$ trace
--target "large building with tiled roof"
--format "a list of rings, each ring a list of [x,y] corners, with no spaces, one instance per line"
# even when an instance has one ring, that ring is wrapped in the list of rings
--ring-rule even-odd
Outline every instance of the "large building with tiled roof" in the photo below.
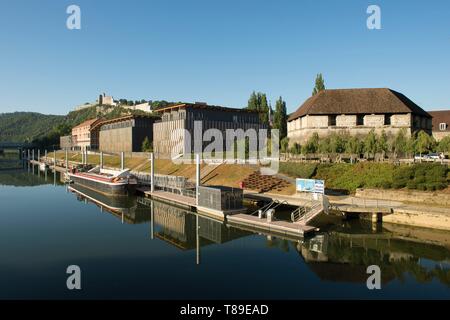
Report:
[[[325,136],[335,132],[347,132],[353,135],[365,135],[373,129],[379,134],[383,130],[388,134],[396,134],[399,130],[404,129],[410,134],[416,131],[423,130],[431,134],[432,123],[430,114],[425,111],[411,100],[402,94],[393,90],[385,88],[370,88],[366,89],[342,89],[324,90],[306,100],[288,119],[288,136],[291,143],[297,142],[303,144],[315,131],[321,136]]]

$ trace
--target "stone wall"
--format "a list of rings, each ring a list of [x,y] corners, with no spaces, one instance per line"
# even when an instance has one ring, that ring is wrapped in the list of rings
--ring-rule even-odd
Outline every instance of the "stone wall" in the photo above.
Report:
[[[450,207],[450,194],[441,192],[430,192],[411,190],[394,190],[372,189],[356,189],[356,197],[361,197],[374,199],[399,201],[406,202],[412,202],[434,204],[440,206],[446,206]]]
[[[391,126],[398,127],[411,127],[411,114],[395,114],[391,116]]]
[[[357,123],[357,116],[355,115],[338,115],[336,118],[336,126],[341,127],[355,127]]]
[[[365,115],[364,118],[364,126],[375,127],[379,127],[384,126],[385,116],[386,115],[378,115],[373,114],[375,115]]]

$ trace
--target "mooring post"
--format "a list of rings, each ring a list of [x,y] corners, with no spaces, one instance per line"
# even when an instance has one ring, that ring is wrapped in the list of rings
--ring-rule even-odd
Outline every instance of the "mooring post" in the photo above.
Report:
[[[55,173],[56,171],[56,150],[54,150],[54,158],[53,156],[54,160],[53,158],[54,162],[53,161],[54,168]]]
[[[30,158],[30,149],[27,149],[27,159],[29,162]]]
[[[45,157],[45,161],[47,161],[47,154],[48,156],[47,150],[44,151]]]
[[[38,159],[37,157],[38,162],[40,162],[40,149],[37,150],[38,155]]]
[[[150,204],[151,214],[151,223],[150,221],[151,229],[151,238],[153,241],[154,237],[154,205],[152,200]]]
[[[122,150],[120,157],[121,155],[121,170],[124,170],[124,153]]]
[[[34,149],[32,149],[32,160],[36,159],[35,158]]]
[[[85,163],[87,166],[88,162],[88,150],[86,146],[85,151]]]
[[[198,205],[199,201],[199,195],[200,177],[200,154],[197,153],[196,156],[196,205]]]
[[[82,160],[81,158],[81,163],[84,164],[85,163],[84,156],[84,151],[82,147],[81,149],[81,156]]]
[[[151,186],[151,192],[154,192],[154,154],[153,152],[151,153],[150,154],[151,167],[150,170]]]
[[[196,218],[196,262],[198,266],[200,263],[200,245],[199,228],[199,217],[197,213]]]
[[[65,162],[66,172],[68,172],[68,151],[66,148],[65,153]]]
[[[102,170],[103,166],[103,152],[100,152],[100,167]]]

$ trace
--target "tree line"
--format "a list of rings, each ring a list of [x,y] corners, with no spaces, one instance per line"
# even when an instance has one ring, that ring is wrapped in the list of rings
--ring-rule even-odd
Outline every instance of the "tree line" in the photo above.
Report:
[[[330,134],[324,137],[319,137],[318,133],[314,132],[308,140],[303,144],[295,142],[289,148],[289,139],[286,137],[282,139],[280,144],[282,152],[295,155],[318,154],[352,154],[363,155],[367,158],[373,158],[377,154],[381,154],[383,158],[388,155],[392,156],[396,158],[400,156],[412,156],[416,154],[425,154],[431,152],[450,152],[450,136],[445,138],[438,142],[431,136],[422,130],[411,135],[408,135],[406,129],[403,128],[394,135],[388,134],[383,130],[379,135],[372,129],[366,136],[354,136],[345,131]]]

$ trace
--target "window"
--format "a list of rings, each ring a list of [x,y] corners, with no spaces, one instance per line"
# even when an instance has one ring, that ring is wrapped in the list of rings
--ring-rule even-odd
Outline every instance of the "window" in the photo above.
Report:
[[[384,125],[391,125],[391,116],[390,114],[386,114],[384,117]]]
[[[447,124],[445,123],[440,123],[439,126],[439,130],[444,131],[447,129]]]
[[[336,126],[336,115],[330,115],[328,118],[328,125],[331,126]]]
[[[357,115],[357,125],[360,126],[364,125],[364,115]]]

